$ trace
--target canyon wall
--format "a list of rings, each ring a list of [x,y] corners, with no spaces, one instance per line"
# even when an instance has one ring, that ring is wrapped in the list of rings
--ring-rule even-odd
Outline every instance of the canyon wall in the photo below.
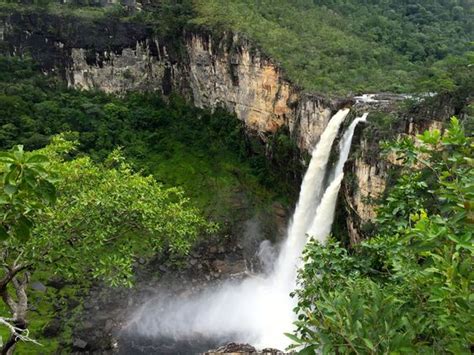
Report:
[[[45,72],[59,72],[71,87],[82,89],[98,89],[110,93],[122,93],[133,90],[157,91],[166,96],[175,91],[192,101],[197,107],[212,108],[223,107],[236,114],[237,118],[243,121],[249,131],[260,136],[264,141],[283,126],[287,126],[301,150],[308,150],[315,144],[332,114],[343,103],[338,100],[328,100],[319,96],[305,94],[285,78],[280,68],[248,41],[234,34],[226,33],[216,37],[204,30],[183,34],[176,38],[160,38],[146,25],[110,19],[89,22],[73,17],[63,18],[47,14],[14,14],[0,18],[0,31],[3,44],[11,54],[20,55],[29,54],[40,63]]]
[[[99,89],[107,92],[122,93],[131,90],[156,90],[165,95],[175,91],[190,99],[198,108],[213,108],[222,107],[236,114],[237,118],[244,122],[248,130],[266,140],[267,136],[276,132],[283,126],[287,126],[301,149],[308,150],[316,142],[335,108],[335,103],[329,102],[321,97],[305,95],[284,78],[278,66],[264,56],[247,41],[236,35],[226,34],[216,40],[209,34],[204,32],[184,33],[182,57],[175,60],[170,57],[166,42],[159,39],[154,36],[137,42],[131,47],[123,48],[119,54],[105,51],[96,54],[96,61],[91,62],[87,60],[87,51],[83,48],[71,48],[71,60],[66,72],[68,82],[71,87],[83,89]]]
[[[62,17],[44,13],[16,13],[0,16],[0,50],[16,56],[31,56],[38,62],[45,73],[58,73],[70,87],[87,90],[97,89],[110,93],[122,94],[131,90],[154,91],[166,96],[175,91],[199,107],[215,109],[219,106],[235,113],[236,117],[244,122],[250,134],[257,135],[264,142],[282,127],[287,127],[301,151],[309,152],[318,140],[332,114],[342,107],[355,104],[355,99],[330,99],[317,95],[307,94],[287,80],[280,67],[246,39],[238,35],[229,33],[214,35],[204,29],[178,34],[172,38],[159,36],[146,24],[125,21],[115,18],[106,18],[93,20],[76,17]],[[386,187],[390,162],[382,160],[372,152],[378,144],[378,138],[360,134],[355,138],[355,145],[360,154],[349,161],[346,168],[349,177],[342,188],[348,217],[346,223],[353,243],[360,240],[362,226],[374,218],[377,199],[381,197]],[[445,119],[451,112],[438,114],[427,112],[427,121],[419,122],[408,116],[397,129],[398,134],[413,134],[435,122]],[[390,100],[381,107],[374,105],[355,105],[356,111],[395,110]]]

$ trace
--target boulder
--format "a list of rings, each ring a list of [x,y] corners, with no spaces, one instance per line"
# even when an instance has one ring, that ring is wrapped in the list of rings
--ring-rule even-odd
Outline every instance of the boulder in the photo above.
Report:
[[[85,341],[79,338],[75,338],[73,341],[73,348],[79,349],[82,350],[86,349],[86,348],[88,345],[89,344]]]
[[[38,281],[35,281],[31,283],[30,287],[34,290],[41,292],[46,292],[47,288],[44,284]]]
[[[257,352],[257,350],[252,346],[248,344],[240,344],[232,342],[213,350],[208,351],[205,355],[222,354],[252,354]]]
[[[247,270],[245,260],[241,259],[233,260],[235,261],[227,260],[216,259],[212,264],[214,269],[220,273],[225,274],[236,274],[245,272]]]

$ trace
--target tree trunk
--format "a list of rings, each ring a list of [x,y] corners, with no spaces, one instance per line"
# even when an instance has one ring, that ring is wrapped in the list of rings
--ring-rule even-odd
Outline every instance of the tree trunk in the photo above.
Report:
[[[15,334],[11,334],[8,340],[4,345],[1,352],[2,355],[12,355],[14,352],[18,339],[16,335]],[[21,329],[25,330],[27,326],[26,321],[25,319],[16,319],[13,325],[18,328]]]
[[[17,276],[12,279],[12,283],[15,289],[17,298],[15,302],[10,298],[6,289],[4,290],[5,294],[2,295],[5,301],[5,297],[7,297],[11,300],[8,303],[13,315],[13,325],[19,329],[23,331],[27,329],[27,323],[26,319],[28,304],[26,289],[28,284],[29,278],[28,273],[25,273],[20,281]],[[1,355],[12,355],[19,339],[16,334],[12,334],[1,350]]]

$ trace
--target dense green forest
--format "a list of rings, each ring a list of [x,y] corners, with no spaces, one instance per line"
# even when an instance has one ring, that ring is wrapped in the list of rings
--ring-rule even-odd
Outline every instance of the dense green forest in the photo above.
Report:
[[[413,92],[417,91],[428,92],[444,90],[449,80],[443,68],[453,57],[460,56],[469,49],[469,43],[474,40],[474,8],[471,1],[446,1],[442,0],[410,1],[330,1],[307,0],[289,1],[282,0],[272,1],[231,0],[196,1],[197,18],[192,22],[223,28],[231,28],[245,34],[260,45],[264,51],[279,62],[293,80],[305,88],[319,92],[339,93],[372,91]]]
[[[266,200],[276,192],[282,200],[295,193],[296,188],[289,186],[296,173],[291,169],[298,169],[297,148],[291,141],[287,133],[282,131],[273,138],[274,162],[266,160],[262,144],[245,137],[244,126],[231,114],[218,109],[215,113],[194,108],[178,96],[172,96],[166,102],[156,94],[131,93],[123,98],[98,92],[70,90],[54,78],[45,78],[31,61],[2,57],[0,61],[0,147],[5,150],[20,142],[27,149],[36,149],[44,146],[54,134],[69,132],[80,141],[80,150],[98,161],[103,160],[115,147],[122,147],[125,155],[136,168],[153,175],[167,186],[182,186],[198,207],[211,209],[210,214],[226,213],[226,208],[236,191],[249,189],[257,201]],[[284,167],[279,165],[280,158],[294,163]]]

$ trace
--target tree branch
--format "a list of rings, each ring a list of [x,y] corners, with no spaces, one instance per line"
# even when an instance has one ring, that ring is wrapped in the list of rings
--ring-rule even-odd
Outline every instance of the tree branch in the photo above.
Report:
[[[41,344],[35,340],[29,337],[29,330],[27,329],[23,329],[12,324],[14,321],[13,319],[9,318],[0,317],[0,323],[8,328],[13,336],[17,338],[17,342],[18,340],[30,342],[42,346],[42,344]]]
[[[14,265],[13,267],[5,266],[7,270],[7,272],[4,278],[0,280],[0,290],[4,289],[12,280],[18,273],[22,271],[31,267],[31,264],[27,264],[23,265],[19,264],[21,265]]]
[[[8,292],[7,288],[5,286],[5,288],[0,290],[0,293],[2,298],[4,302],[8,307],[11,313],[14,314],[17,307],[17,304],[13,299]]]

